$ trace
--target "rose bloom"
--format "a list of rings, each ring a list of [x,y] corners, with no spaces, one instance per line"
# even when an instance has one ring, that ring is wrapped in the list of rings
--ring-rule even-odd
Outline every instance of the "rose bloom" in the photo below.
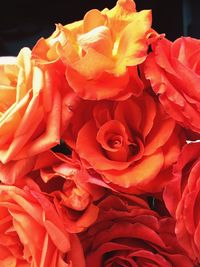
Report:
[[[175,166],[174,171],[174,179],[167,186],[164,194],[164,198],[166,205],[171,213],[176,219],[176,232],[177,238],[181,246],[187,251],[189,255],[197,264],[200,263],[200,237],[199,233],[200,225],[200,213],[199,209],[200,199],[199,200],[200,192],[200,143],[192,143],[185,146],[182,151],[179,158],[178,162]]]
[[[145,201],[135,196],[115,195],[110,194],[99,203],[100,212],[97,222],[93,225],[85,232],[80,235],[83,246],[86,259],[86,266],[101,267],[122,266],[129,267],[157,266],[162,267],[191,267],[194,265],[179,246],[174,233],[174,222],[172,218],[159,218],[158,214],[150,209]]]
[[[95,222],[98,214],[98,208],[92,203],[104,195],[102,188],[87,183],[89,173],[81,167],[79,162],[59,153],[54,153],[50,151],[49,152],[39,155],[36,161],[33,171],[25,176],[28,177],[35,181],[43,192],[48,194],[54,204],[62,217],[63,223],[68,232],[75,233],[80,232],[84,230],[93,223]],[[22,177],[17,182],[21,183],[26,178]]]
[[[199,87],[200,81],[200,76],[199,78],[200,70],[199,59],[200,51],[199,53],[200,40],[195,39],[188,37],[182,37],[173,42],[166,39],[159,40],[156,45],[153,46],[153,52],[149,55],[145,65],[146,78],[150,80],[152,86],[155,93],[159,95],[160,101],[168,114],[183,126],[196,132],[200,133],[200,91]]]
[[[162,109],[158,101],[147,93],[143,93],[141,97],[137,98],[133,97],[125,101],[118,102],[110,101],[93,102],[85,101],[78,108],[75,115],[71,121],[64,137],[66,143],[72,147],[78,154],[81,159],[83,165],[89,170],[95,170],[102,178],[104,182],[115,189],[124,190],[134,193],[147,191],[152,192],[159,192],[170,178],[171,166],[176,160],[180,151],[180,147],[182,140],[181,134],[176,126],[175,121],[168,116]]]
[[[138,74],[137,66],[145,60],[147,56],[149,38],[153,38],[157,36],[151,28],[151,10],[145,10],[136,13],[134,0],[119,0],[114,8],[110,10],[106,8],[102,11],[94,9],[86,13],[82,21],[75,22],[64,26],[59,24],[53,34],[47,39],[41,38],[33,49],[34,56],[42,58],[48,61],[52,61],[60,57],[66,65],[66,78],[72,88],[81,98],[93,100],[108,99],[121,99],[127,98],[131,95],[139,95],[143,89],[143,85]]]
[[[62,221],[54,206],[47,197],[46,197],[39,191],[27,186],[22,189],[14,186],[10,186],[0,185],[0,267],[9,267],[7,266],[17,267],[85,267],[83,252],[79,240],[75,234],[69,234],[66,230]]]
[[[71,114],[67,108],[68,102],[71,102],[70,89],[65,80],[63,66],[60,64],[44,64],[31,60],[31,52],[28,48],[24,48],[20,52],[17,58],[12,58],[12,60],[8,58],[2,62],[0,60],[0,93],[1,97],[0,102],[0,161],[4,164],[12,160],[15,161],[34,156],[53,147],[60,142],[60,137],[66,123]]]

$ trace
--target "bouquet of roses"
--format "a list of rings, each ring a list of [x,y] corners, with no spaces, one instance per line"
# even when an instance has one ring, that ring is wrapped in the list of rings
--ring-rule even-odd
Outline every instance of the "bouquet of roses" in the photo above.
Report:
[[[185,267],[200,266],[200,146],[200,84],[200,40],[188,37],[182,37],[173,42],[151,28],[151,10],[136,11],[135,3],[131,0],[118,0],[114,8],[101,10],[93,9],[86,13],[83,20],[66,25],[58,24],[54,33],[48,39],[40,38],[32,49],[23,48],[16,57],[0,57],[0,267],[128,267]]]

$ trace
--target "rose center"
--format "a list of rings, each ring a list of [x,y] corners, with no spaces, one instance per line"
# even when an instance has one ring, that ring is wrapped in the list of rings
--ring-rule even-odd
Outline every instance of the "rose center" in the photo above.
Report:
[[[108,139],[107,143],[110,148],[113,149],[117,150],[118,149],[123,145],[123,137],[119,135],[116,135],[112,134],[112,135],[108,137]]]

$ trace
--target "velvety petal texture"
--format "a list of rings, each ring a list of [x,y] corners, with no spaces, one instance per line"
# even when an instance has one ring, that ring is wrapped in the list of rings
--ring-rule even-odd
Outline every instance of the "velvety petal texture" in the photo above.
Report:
[[[167,207],[176,220],[176,232],[177,238],[180,244],[188,253],[198,266],[200,262],[200,246],[199,248],[200,240],[199,230],[200,228],[200,211],[199,213],[200,197],[200,142],[187,144],[183,149],[180,155],[178,162],[174,168],[174,179],[167,186],[164,193],[164,199]]]
[[[86,257],[86,266],[103,267],[117,266],[132,267],[152,266],[173,267],[177,267],[181,266],[188,267],[192,267],[193,265],[191,261],[177,243],[174,231],[174,221],[170,218],[160,218],[154,211],[150,210],[147,203],[142,199],[135,196],[125,195],[120,195],[112,194],[104,198],[99,204],[100,213],[97,222],[86,231],[80,235],[80,237]]]
[[[81,159],[84,166],[88,169],[94,169],[109,186],[128,191],[133,193],[144,192],[159,192],[163,187],[166,182],[166,176],[162,175],[163,171],[169,170],[177,158],[183,141],[181,135],[178,140],[179,131],[174,120],[169,117],[163,110],[159,102],[147,93],[143,93],[140,97],[136,98],[133,97],[127,100],[118,102],[112,101],[102,101],[96,102],[83,101],[70,123],[64,138],[67,144],[71,146],[78,154]],[[170,176],[168,176],[167,180],[170,180]],[[80,121],[80,116],[81,114],[82,120]]]
[[[166,39],[159,40],[156,44],[153,45],[153,52],[148,57],[145,63],[145,70],[146,78],[150,80],[152,86],[155,93],[159,95],[160,101],[168,114],[183,126],[200,134],[200,88],[199,90],[200,76],[199,58],[200,50],[200,40],[188,37],[182,37],[172,42]]]

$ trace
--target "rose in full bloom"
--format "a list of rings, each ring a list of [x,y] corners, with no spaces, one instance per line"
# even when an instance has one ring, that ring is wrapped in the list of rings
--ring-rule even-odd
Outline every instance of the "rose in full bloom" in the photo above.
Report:
[[[118,102],[112,101],[103,101],[95,102],[83,101],[77,110],[75,115],[71,121],[64,137],[67,144],[71,146],[78,154],[81,159],[82,163],[87,169],[96,171],[109,186],[135,193],[147,191],[152,192],[157,192],[161,190],[163,186],[170,178],[171,165],[176,161],[180,151],[181,142],[181,134],[176,126],[175,121],[168,116],[163,110],[159,102],[147,93],[143,93],[140,97],[136,98],[133,97],[127,100]]]
[[[64,77],[64,72],[62,64],[44,64],[31,60],[31,51],[27,48],[23,48],[16,59],[12,60],[8,59],[4,62],[0,62],[0,93],[1,97],[0,102],[0,161],[4,164],[12,160],[14,161],[32,157],[51,148],[60,142],[61,133],[64,129],[66,122],[71,115],[70,111],[68,110],[67,106],[71,100],[70,98],[71,91]]]
[[[52,202],[39,191],[27,186],[23,189],[13,186],[0,185],[0,267],[6,267],[10,266],[15,267],[85,267],[84,258],[79,240],[75,234],[69,234],[66,230],[63,223]]]
[[[146,78],[150,80],[152,86],[155,93],[159,95],[159,98],[167,113],[184,127],[194,131],[200,133],[200,90],[199,83],[200,85],[200,65],[199,61],[200,51],[199,49],[200,45],[200,40],[188,37],[182,37],[173,42],[166,39],[159,40],[153,47],[153,52],[149,55],[145,65]]]
[[[68,232],[75,233],[80,232],[84,230],[93,223],[95,222],[98,214],[98,207],[92,203],[103,195],[103,190],[95,185],[87,184],[89,174],[81,166],[79,162],[59,153],[50,152],[39,155],[35,163],[34,170],[26,175],[26,177],[33,179],[44,193],[47,193],[54,203],[63,218],[63,223]],[[26,178],[20,177],[19,183]]]
[[[113,10],[105,9],[101,11],[94,9],[86,13],[82,21],[75,22],[64,26],[59,24],[52,36],[47,39],[40,39],[33,49],[33,53],[35,57],[40,57],[48,61],[52,61],[60,57],[66,66],[66,78],[72,88],[81,98],[93,100],[108,99],[116,99],[127,98],[131,95],[139,95],[143,89],[143,85],[138,74],[137,66],[145,60],[147,56],[149,38],[157,36],[151,28],[151,10],[145,10],[136,13],[134,0],[119,0]]]
[[[167,186],[165,191],[164,198],[166,205],[171,213],[176,219],[176,232],[177,238],[181,246],[187,251],[189,255],[197,264],[200,263],[200,212],[199,208],[200,200],[200,143],[191,143],[184,147],[178,161],[174,168],[174,179]]]
[[[143,200],[135,196],[115,195],[110,194],[99,203],[100,212],[97,222],[93,225],[85,232],[80,235],[83,246],[86,259],[86,266],[101,267],[120,266],[131,267],[155,266],[160,267],[192,267],[193,264],[180,247],[177,242],[174,230],[174,222],[172,218],[160,218],[157,213],[149,209],[147,203]]]

